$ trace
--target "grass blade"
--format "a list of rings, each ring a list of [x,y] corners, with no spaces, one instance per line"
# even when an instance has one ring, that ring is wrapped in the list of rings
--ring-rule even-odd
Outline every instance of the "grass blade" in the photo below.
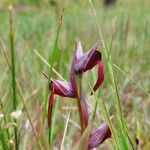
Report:
[[[127,78],[139,88],[145,93],[143,94],[147,94],[145,95],[150,96],[150,94],[146,92],[146,90],[140,85],[129,75],[125,72],[119,67],[115,64],[112,65],[116,68],[122,73],[126,76],[127,76]]]
[[[12,76],[12,95],[13,93],[12,98],[13,102],[13,106],[14,112],[17,108],[17,99],[16,88],[16,84],[15,79],[16,81],[15,65],[15,56],[14,41],[14,36],[13,25],[12,10],[12,6],[9,6],[9,35],[10,41],[11,57],[11,66],[12,70],[11,68]],[[20,149],[19,148],[18,137],[18,128],[16,127],[14,127],[15,140],[15,144],[16,150]],[[16,120],[15,121],[14,119],[15,123],[17,123]]]
[[[56,54],[57,47],[58,41],[59,36],[62,23],[64,11],[64,8],[62,14],[62,16],[61,14],[59,25],[58,23],[58,27],[56,37],[53,50],[52,61],[51,59],[51,55],[49,55],[49,63],[51,64],[49,72],[49,79],[51,79],[52,74],[52,70],[55,58]],[[51,143],[52,139],[52,122],[49,127],[49,145]],[[47,90],[46,95],[46,102],[47,104],[47,99],[49,90]],[[47,85],[49,85],[49,81],[50,82],[49,80]],[[51,118],[51,123],[52,121],[52,116]],[[47,106],[46,103],[45,106]]]
[[[51,64],[49,64],[49,62],[36,50],[34,50],[34,53],[40,58],[42,62],[50,68],[51,68]],[[59,73],[56,69],[52,67],[52,71],[62,80],[66,81],[61,75],[60,73],[59,75]]]
[[[4,150],[9,150],[7,142],[7,139],[6,141],[7,137],[5,131],[1,129],[1,126],[0,128],[0,140],[2,144]],[[0,121],[0,123],[1,123],[1,122]]]
[[[61,150],[63,150],[63,146],[66,134],[68,126],[70,116],[71,112],[71,108],[69,108],[68,116],[67,119],[64,132],[61,144],[60,149]]]

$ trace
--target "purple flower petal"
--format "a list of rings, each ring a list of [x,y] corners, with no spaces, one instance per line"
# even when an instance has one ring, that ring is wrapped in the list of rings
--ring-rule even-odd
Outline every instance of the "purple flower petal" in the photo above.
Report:
[[[76,77],[77,73],[76,75],[76,69],[75,71],[74,65],[78,60],[81,56],[82,57],[83,54],[81,42],[80,41],[78,42],[77,43],[75,47],[75,52],[72,62],[71,71],[70,76],[70,80],[71,84],[76,96],[77,96],[78,92],[77,94],[77,84]]]
[[[111,137],[111,132],[107,124],[105,123],[104,123],[99,127],[90,135],[88,144],[88,148],[89,150],[96,147],[107,139]]]
[[[83,53],[82,44],[81,46],[81,41],[78,41],[75,48],[75,58],[78,59],[81,57],[82,57]]]
[[[75,72],[84,72],[93,68],[96,64],[98,60],[101,60],[101,54],[98,50],[97,52],[98,43],[96,44],[87,52],[81,57],[76,60],[78,61],[75,61],[73,65],[74,65]]]

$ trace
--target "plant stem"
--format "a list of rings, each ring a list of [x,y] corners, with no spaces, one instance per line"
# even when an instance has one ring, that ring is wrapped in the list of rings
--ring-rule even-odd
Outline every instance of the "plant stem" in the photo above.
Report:
[[[49,74],[49,79],[51,79],[53,68],[53,66],[55,58],[57,47],[58,40],[59,36],[62,23],[64,11],[64,8],[61,16],[60,19],[58,26],[57,33],[54,45],[53,52],[52,61],[50,55],[49,56],[49,63],[51,64]],[[52,136],[52,115],[51,118],[51,123],[49,127],[49,144],[51,144]],[[49,84],[50,80],[49,82],[48,80],[48,86]],[[48,95],[48,93],[45,94],[47,95],[46,98]]]
[[[80,122],[81,132],[82,135],[85,129],[84,121],[83,118],[84,120],[82,113],[82,107],[80,101],[80,99],[77,99],[77,103],[79,114]]]
[[[16,84],[15,80],[16,76],[15,71],[15,57],[14,42],[14,37],[13,26],[12,11],[12,6],[9,6],[9,35],[10,41],[11,57],[11,62],[12,68],[11,66],[12,70],[11,68],[12,76],[12,83],[13,97],[12,95],[13,102],[13,106],[14,112],[17,108],[17,103],[16,88]],[[18,145],[19,147],[18,142],[18,131],[17,127],[14,127],[15,140],[15,144],[16,150],[18,150]],[[14,120],[15,123],[18,123],[16,122],[18,121]]]
[[[77,77],[78,86],[78,90],[77,92],[78,94],[77,103],[79,114],[80,122],[81,130],[81,134],[83,134],[83,133],[86,128],[88,124],[88,115],[86,101],[85,96],[83,92],[82,83],[82,74],[78,74]]]
[[[7,121],[6,114],[4,110],[3,103],[2,105],[3,100],[7,97],[8,93],[7,91],[6,93],[2,99],[0,101],[0,109],[1,111],[4,115],[4,122],[6,125]],[[9,129],[6,129],[7,137],[7,139],[10,139]],[[0,122],[0,124],[1,124],[1,123]],[[3,140],[4,140],[4,139],[3,138]]]
[[[0,140],[2,144],[3,149],[5,150],[9,150],[7,142],[7,138],[6,137],[4,129],[3,131],[0,125]],[[1,121],[0,123],[1,125]]]

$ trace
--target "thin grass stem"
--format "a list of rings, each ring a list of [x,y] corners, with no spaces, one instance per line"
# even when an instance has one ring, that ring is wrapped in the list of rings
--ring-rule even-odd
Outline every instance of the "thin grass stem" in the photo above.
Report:
[[[6,125],[7,121],[6,114],[4,110],[3,111],[4,106],[3,108],[3,102],[4,100],[7,96],[9,92],[7,91],[3,97],[0,101],[0,109],[4,115],[4,122]],[[6,129],[7,137],[9,140],[10,138],[9,129]]]
[[[53,68],[54,61],[55,59],[56,53],[58,42],[59,37],[60,33],[60,31],[62,24],[63,19],[64,9],[63,9],[60,19],[59,24],[58,22],[58,27],[55,41],[53,51],[52,58],[51,60],[51,55],[49,55],[49,61],[48,59],[49,64],[51,64],[49,72],[49,79],[51,79]],[[51,118],[51,122],[50,120],[51,123],[49,127],[49,139],[48,137],[49,141],[48,139],[49,143],[50,144],[51,144],[52,138],[52,116]],[[46,100],[48,95],[48,90],[46,93]],[[48,86],[50,81],[51,80],[48,80]],[[55,108],[54,106],[53,108]]]
[[[12,10],[12,6],[13,5],[9,6],[9,37],[10,41],[11,57],[11,66],[12,70],[11,68],[12,76],[12,94],[13,106],[14,112],[17,108],[17,99],[16,88],[16,84],[15,80],[16,80],[15,63],[15,56],[14,41],[14,36],[13,25]],[[14,126],[15,141],[15,146],[16,150],[20,149],[19,148],[18,137],[18,130],[17,125],[15,128]],[[14,122],[17,123],[17,122],[14,118]]]
[[[142,86],[137,83],[137,81],[136,81],[129,75],[119,67],[115,64],[112,65],[116,68],[122,73],[133,83],[140,89],[143,91],[145,95],[150,96],[150,94],[146,92],[146,91]]]
[[[66,134],[69,122],[69,120],[71,112],[71,108],[69,108],[69,110],[66,123],[65,128],[63,135],[62,142],[61,143],[60,150],[63,150],[63,146]]]

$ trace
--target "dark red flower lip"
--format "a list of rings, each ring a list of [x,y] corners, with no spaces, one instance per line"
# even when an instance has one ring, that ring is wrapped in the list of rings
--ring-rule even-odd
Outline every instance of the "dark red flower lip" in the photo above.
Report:
[[[48,114],[47,118],[48,126],[50,125],[52,116],[52,111],[54,100],[54,94],[64,97],[76,98],[75,97],[75,95],[71,85],[71,83],[68,83],[64,81],[58,80],[54,80],[50,82],[49,87],[51,91],[51,94],[49,95],[48,110]]]

